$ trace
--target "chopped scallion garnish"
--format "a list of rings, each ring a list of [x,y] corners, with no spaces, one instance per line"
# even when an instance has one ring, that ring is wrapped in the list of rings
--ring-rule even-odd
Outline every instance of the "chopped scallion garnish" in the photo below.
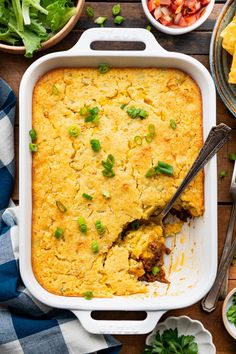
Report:
[[[152,177],[159,174],[165,174],[171,176],[173,176],[173,166],[170,165],[164,162],[160,161],[158,161],[158,164],[154,167],[149,169],[146,174],[145,176],[148,178]]]
[[[60,201],[56,201],[56,204],[57,208],[61,211],[59,212],[63,212],[63,213],[67,211],[67,207],[66,209],[65,205],[63,205]]]
[[[154,266],[152,269],[152,273],[154,277],[155,276],[160,272],[160,268],[158,266]]]
[[[85,193],[83,193],[82,196],[84,198],[91,201],[93,200],[93,197]]]
[[[80,131],[79,127],[75,126],[71,126],[68,128],[68,132],[71,137],[78,137],[79,133],[80,135]]]
[[[118,16],[116,15],[120,14],[121,10],[121,8],[120,4],[115,4],[112,8],[112,15],[114,16]]]
[[[85,219],[83,217],[79,217],[77,221],[79,226],[79,228],[82,233],[86,233],[87,231],[87,225]]]
[[[29,136],[30,136],[32,142],[35,142],[33,141],[37,140],[37,134],[35,130],[35,129],[32,128],[29,132]]]
[[[134,139],[134,143],[135,141],[136,145],[142,145],[142,137],[140,136],[135,136]]]
[[[38,150],[38,144],[33,143],[29,143],[29,148],[31,152],[37,152]]]
[[[52,88],[52,94],[54,95],[58,95],[59,94],[59,90],[56,85],[53,85]]]
[[[102,28],[104,25],[104,24],[107,19],[107,17],[101,16],[97,18],[94,20],[94,23],[100,25]]]
[[[87,6],[86,11],[88,17],[94,17],[94,10],[91,6]]]
[[[98,233],[99,234],[101,235],[105,233],[106,229],[104,225],[102,224],[100,220],[97,220],[95,223],[95,227]]]
[[[83,107],[80,111],[80,114],[84,116],[85,116],[84,122],[90,122],[97,123],[99,120],[99,115],[98,117],[99,109],[98,107],[89,108],[87,107]]]
[[[229,160],[234,161],[236,160],[236,153],[231,153],[228,155],[229,159]]]
[[[146,28],[148,31],[151,31],[152,29],[151,25],[147,25]]]
[[[91,291],[87,291],[82,294],[85,299],[87,300],[91,300],[93,297],[93,292]]]
[[[114,18],[114,23],[118,25],[122,24],[124,22],[125,18],[122,16],[119,15]]]
[[[220,178],[224,178],[227,174],[227,171],[223,170],[221,172],[220,170],[219,176]]]
[[[103,168],[104,166],[104,171],[103,169],[102,174],[106,177],[114,177],[115,175],[114,170],[113,172],[113,168],[115,161],[114,156],[110,154],[109,154],[106,161],[103,160],[102,163]]]
[[[110,199],[111,197],[110,192],[105,190],[102,192],[103,197],[107,199]]]
[[[99,140],[95,139],[91,139],[90,142],[91,146],[93,150],[93,151],[98,152],[101,150],[101,145]]]
[[[145,139],[147,143],[151,143],[153,139],[152,133],[151,135],[150,133],[146,135],[145,138]]]
[[[148,113],[144,110],[139,108],[131,107],[127,109],[127,114],[133,119],[137,118],[138,117],[142,120],[146,118],[148,115]]]
[[[57,239],[61,239],[62,235],[63,237],[63,232],[62,228],[58,227],[57,228],[55,231],[54,235]]]
[[[121,104],[120,108],[123,110],[127,105],[128,104]]]
[[[176,122],[174,121],[176,120],[170,119],[170,127],[174,130],[176,130],[177,126]]]
[[[108,64],[102,63],[104,64],[100,64],[98,68],[99,73],[103,74],[107,73],[110,69],[110,66]]]
[[[93,252],[93,253],[97,253],[99,250],[99,246],[97,241],[95,239],[94,242],[93,240],[91,244],[91,248]]]

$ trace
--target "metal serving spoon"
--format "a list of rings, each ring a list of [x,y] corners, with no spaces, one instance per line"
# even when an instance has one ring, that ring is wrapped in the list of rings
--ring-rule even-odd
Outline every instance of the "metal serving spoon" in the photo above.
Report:
[[[226,125],[222,123],[212,128],[208,136],[195,161],[184,179],[178,188],[173,196],[162,211],[158,214],[150,218],[156,223],[162,225],[163,220],[167,215],[173,206],[176,201],[184,191],[196,175],[219,150],[229,139],[230,137],[231,128]]]

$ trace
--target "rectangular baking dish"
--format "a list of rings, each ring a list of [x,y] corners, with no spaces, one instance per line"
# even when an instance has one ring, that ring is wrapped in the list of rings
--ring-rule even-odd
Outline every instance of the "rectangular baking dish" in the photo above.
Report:
[[[205,212],[203,217],[195,219],[185,225],[181,235],[167,241],[171,245],[176,244],[172,256],[166,258],[167,277],[172,281],[170,286],[158,283],[150,285],[150,292],[146,295],[137,295],[107,298],[95,298],[89,301],[79,297],[68,297],[55,295],[45,290],[37,281],[32,270],[31,257],[31,222],[32,204],[31,181],[31,154],[28,148],[29,140],[28,133],[31,128],[32,104],[32,95],[35,84],[42,75],[55,68],[62,67],[97,67],[102,63],[107,63],[112,67],[167,67],[176,68],[186,72],[197,82],[202,94],[204,140],[211,128],[216,122],[216,104],[215,89],[212,78],[206,68],[194,58],[178,53],[168,52],[159,45],[152,34],[144,29],[124,29],[102,28],[100,29],[90,29],[84,32],[75,46],[66,52],[59,52],[46,55],[34,62],[27,70],[22,79],[20,87],[20,211],[20,272],[25,285],[35,298],[47,305],[73,311],[87,330],[92,333],[131,334],[147,333],[152,330],[161,316],[165,311],[189,306],[200,300],[210,289],[214,281],[217,268],[217,185],[216,158],[212,159],[205,169]],[[92,318],[90,313],[95,310],[132,311],[147,311],[147,318],[142,321],[97,321]],[[146,45],[144,51],[97,51],[91,49],[91,44],[95,41],[109,41],[142,42]],[[154,291],[158,291],[159,296],[152,295]]]

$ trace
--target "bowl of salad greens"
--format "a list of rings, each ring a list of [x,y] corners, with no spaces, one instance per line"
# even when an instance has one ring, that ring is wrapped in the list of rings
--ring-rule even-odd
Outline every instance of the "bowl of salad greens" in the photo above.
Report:
[[[0,0],[0,50],[11,53],[18,54],[25,54],[26,57],[31,58],[36,51],[49,48],[61,41],[72,29],[78,20],[83,8],[84,0],[73,1],[71,0]]]
[[[216,349],[212,341],[212,337],[209,331],[204,328],[201,322],[192,319],[186,316],[182,316],[178,317],[168,317],[164,322],[158,323],[152,333],[147,337],[146,341],[146,345],[144,350],[142,354],[212,354],[216,354]]]
[[[236,288],[234,288],[227,296],[224,301],[222,312],[223,321],[226,329],[231,336],[235,339],[236,339]]]

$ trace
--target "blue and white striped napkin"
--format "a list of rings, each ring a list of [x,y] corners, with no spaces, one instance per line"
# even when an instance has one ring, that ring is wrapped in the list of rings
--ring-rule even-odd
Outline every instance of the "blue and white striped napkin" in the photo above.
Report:
[[[94,335],[86,332],[74,315],[68,311],[53,309],[44,305],[35,299],[27,290],[22,283],[19,271],[18,260],[18,215],[19,211],[10,200],[14,181],[14,121],[16,97],[10,87],[0,78],[0,353],[3,354],[78,354],[86,354],[96,352],[100,354],[118,354],[120,350],[121,346],[112,336],[106,335]]]

